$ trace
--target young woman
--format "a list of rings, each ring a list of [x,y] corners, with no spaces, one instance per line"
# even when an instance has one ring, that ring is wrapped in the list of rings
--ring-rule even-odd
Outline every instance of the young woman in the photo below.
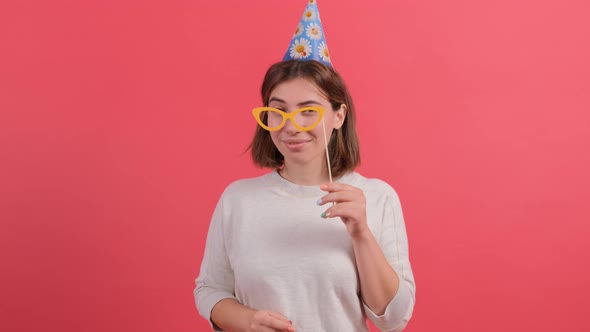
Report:
[[[360,161],[353,102],[343,80],[333,68],[316,61],[289,60],[277,63],[269,68],[262,85],[262,101],[265,107],[253,110],[258,125],[251,147],[254,163],[274,170],[257,178],[238,180],[226,188],[215,210],[210,226],[200,274],[196,280],[195,299],[200,314],[209,321],[215,330],[240,331],[367,331],[366,318],[370,319],[381,331],[403,331],[412,314],[415,298],[415,284],[409,260],[407,237],[399,199],[393,188],[381,180],[366,178],[354,171]]]

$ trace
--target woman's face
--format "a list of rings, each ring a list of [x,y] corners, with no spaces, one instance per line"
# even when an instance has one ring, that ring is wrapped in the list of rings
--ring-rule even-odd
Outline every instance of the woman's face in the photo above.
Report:
[[[296,78],[279,84],[271,93],[268,106],[283,110],[285,112],[289,113],[301,108],[311,106],[320,106],[325,109],[324,118],[327,138],[329,139],[333,130],[338,129],[342,126],[346,113],[346,106],[342,105],[339,110],[335,111],[332,108],[330,102],[326,99],[317,86],[309,81],[302,78]],[[325,156],[325,145],[322,121],[310,131],[299,131],[289,119],[281,130],[269,132],[275,145],[284,157],[287,164],[307,164],[314,161],[323,161]]]

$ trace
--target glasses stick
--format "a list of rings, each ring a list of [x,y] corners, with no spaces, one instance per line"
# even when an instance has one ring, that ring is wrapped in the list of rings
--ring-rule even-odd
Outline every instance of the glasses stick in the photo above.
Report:
[[[330,158],[328,150],[328,144],[326,130],[325,121],[323,116],[322,118],[323,132],[324,136],[325,148],[327,160],[328,171],[329,175],[329,180],[331,184],[333,182],[332,178],[331,167]]]

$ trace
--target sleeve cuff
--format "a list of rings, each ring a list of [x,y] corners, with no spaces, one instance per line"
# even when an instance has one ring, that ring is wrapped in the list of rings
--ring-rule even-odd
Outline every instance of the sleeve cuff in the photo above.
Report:
[[[395,332],[402,331],[410,320],[412,314],[414,302],[411,290],[406,283],[400,281],[400,284],[397,293],[387,306],[384,313],[381,315],[377,315],[363,302],[363,306],[368,319],[381,331]]]
[[[228,298],[236,300],[235,296],[228,292],[222,291],[218,291],[208,295],[206,298],[202,300],[197,303],[200,314],[201,313],[202,317],[206,319],[209,323],[213,331],[224,331],[216,326],[211,320],[211,312],[214,306],[220,301],[224,299]]]

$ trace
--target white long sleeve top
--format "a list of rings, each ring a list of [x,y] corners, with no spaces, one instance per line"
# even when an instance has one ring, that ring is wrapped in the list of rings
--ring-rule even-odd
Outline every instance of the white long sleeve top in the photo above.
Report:
[[[216,206],[209,228],[204,256],[194,292],[197,310],[209,323],[212,307],[223,298],[232,298],[244,305],[257,310],[271,310],[282,314],[292,321],[297,332],[367,331],[366,318],[370,319],[381,331],[402,331],[412,315],[415,299],[415,284],[409,260],[406,229],[398,196],[391,186],[380,180],[366,178],[355,172],[349,173],[335,181],[358,187],[365,192],[368,225],[392,267],[398,274],[400,281],[397,293],[379,317],[363,304],[351,240],[340,218],[324,219],[319,216],[328,206],[317,206],[316,201],[327,193],[315,186],[305,186],[294,184],[284,179],[275,171],[256,178],[238,180],[227,187]],[[219,330],[213,323],[212,329]]]

